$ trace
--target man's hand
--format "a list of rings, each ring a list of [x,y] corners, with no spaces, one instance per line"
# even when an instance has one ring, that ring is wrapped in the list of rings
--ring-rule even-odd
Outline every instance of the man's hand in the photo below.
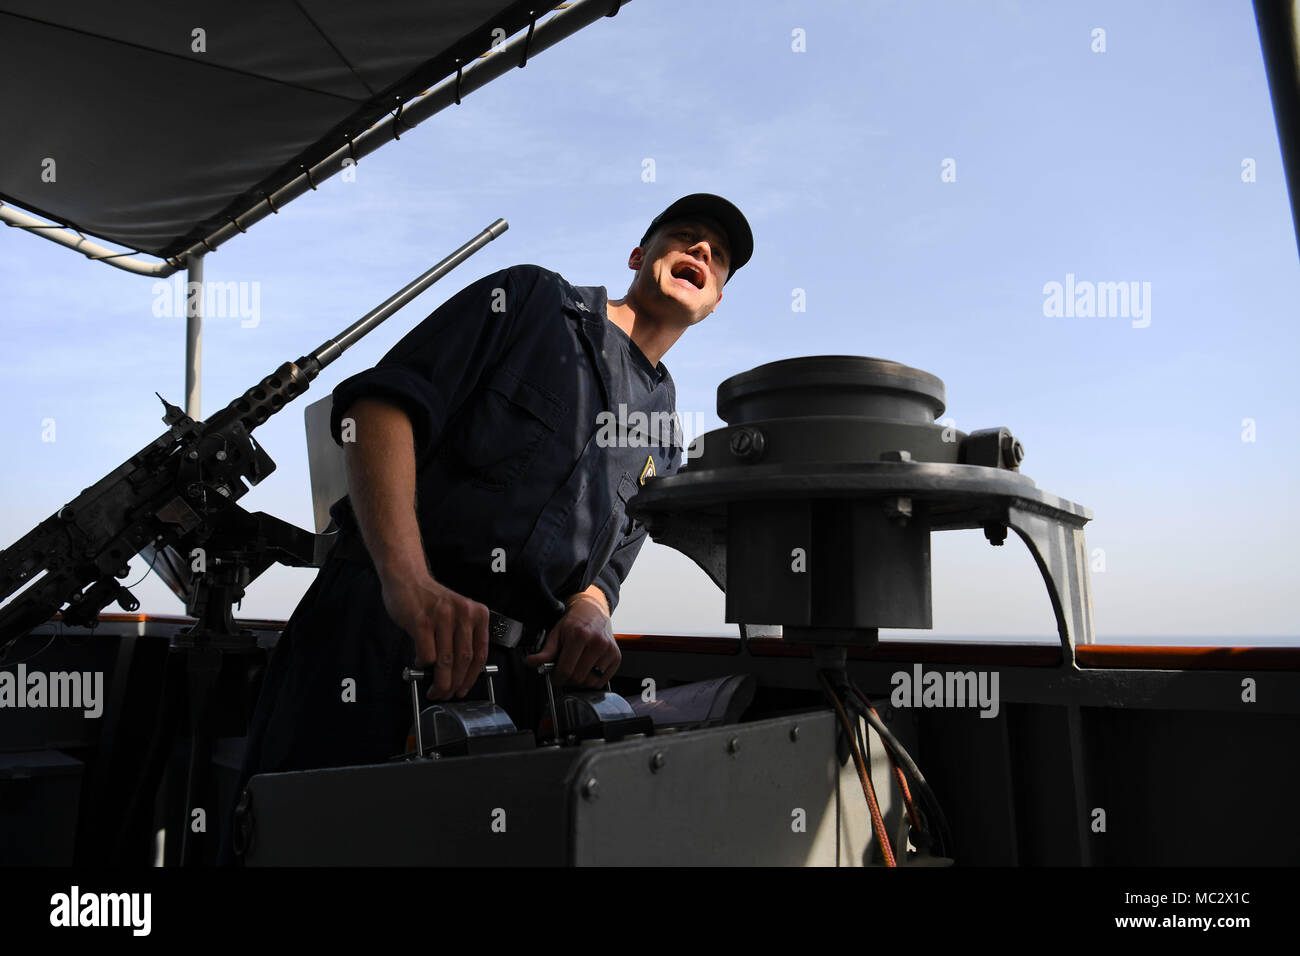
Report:
[[[525,665],[532,668],[556,659],[555,678],[560,686],[604,687],[621,664],[621,653],[615,640],[607,604],[598,590],[589,589],[569,599],[567,611],[551,630],[539,652],[526,658]]]
[[[489,609],[439,584],[430,575],[421,540],[415,506],[416,470],[412,425],[404,409],[381,399],[361,398],[346,410],[356,425],[355,441],[343,444],[350,500],[367,548],[381,582],[385,607],[392,620],[414,639],[417,667],[435,664],[434,680],[428,696],[435,700],[466,696],[487,660]]]
[[[441,585],[426,573],[387,577],[383,582],[383,600],[389,615],[415,642],[417,667],[435,664],[434,679],[427,696],[432,700],[445,700],[452,696],[462,698],[469,692],[484,666],[488,652],[488,608]]]

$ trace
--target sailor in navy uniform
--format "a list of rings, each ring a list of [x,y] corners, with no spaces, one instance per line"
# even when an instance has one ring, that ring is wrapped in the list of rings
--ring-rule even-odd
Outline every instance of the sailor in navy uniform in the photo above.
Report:
[[[429,698],[486,697],[476,685],[484,662],[497,664],[496,697],[520,728],[535,728],[540,714],[536,664],[554,659],[558,683],[602,687],[618,667],[619,654],[608,619],[647,533],[626,513],[627,502],[649,477],[674,474],[683,454],[673,379],[659,358],[686,330],[716,309],[724,284],[752,254],[752,234],[740,210],[720,197],[698,193],[675,202],[652,222],[628,261],[636,274],[625,298],[610,302],[603,287],[577,287],[538,265],[516,265],[480,279],[458,293],[405,336],[375,367],[347,379],[334,390],[331,430],[346,452],[351,493],[331,508],[341,535],[324,567],[293,613],[269,664],[250,732],[241,785],[254,773],[379,762],[403,751],[411,720],[410,694],[401,671],[414,663],[433,672]],[[486,639],[487,608],[524,623],[524,633],[499,642]],[[415,559],[393,540],[402,519],[417,548]]]

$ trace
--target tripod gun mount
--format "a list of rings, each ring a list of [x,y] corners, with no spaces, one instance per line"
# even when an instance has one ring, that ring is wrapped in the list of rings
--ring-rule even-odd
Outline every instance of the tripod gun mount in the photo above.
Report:
[[[313,534],[265,513],[246,511],[235,502],[274,470],[275,463],[253,438],[252,432],[304,392],[320,372],[364,336],[509,227],[501,218],[339,334],[294,362],[286,362],[216,414],[199,423],[162,398],[168,430],[0,553],[0,602],[22,591],[0,610],[0,646],[23,635],[61,609],[64,622],[93,627],[101,610],[114,600],[128,613],[139,609],[139,601],[122,583],[132,557],[144,551],[155,563],[164,556],[173,573],[191,582],[184,588],[187,608],[199,623],[174,637],[174,645],[248,647],[253,637],[236,629],[230,608],[243,597],[245,587],[276,561],[292,566],[321,566],[334,536]]]

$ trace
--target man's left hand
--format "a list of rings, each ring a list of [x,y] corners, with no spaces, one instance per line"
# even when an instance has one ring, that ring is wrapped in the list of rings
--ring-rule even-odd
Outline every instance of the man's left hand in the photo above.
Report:
[[[603,599],[583,592],[572,599],[564,615],[550,631],[541,649],[525,659],[525,666],[532,668],[550,661],[557,661],[554,676],[560,686],[604,687],[621,664],[621,653],[614,637],[611,620]]]

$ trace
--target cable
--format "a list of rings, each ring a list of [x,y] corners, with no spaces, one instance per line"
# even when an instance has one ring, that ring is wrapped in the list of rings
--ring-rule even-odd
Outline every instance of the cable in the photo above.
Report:
[[[883,820],[870,776],[857,741],[853,727],[843,706],[830,683],[823,673],[819,672],[819,676],[839,715],[855,759],[855,768],[858,773],[868,805],[874,829],[887,867],[896,867],[897,863]]]
[[[941,856],[951,856],[953,844],[947,822],[938,801],[924,776],[904,747],[886,726],[859,688],[850,680],[848,685],[852,692],[868,709],[865,716],[887,747],[891,749],[913,779],[927,807],[928,814],[934,821],[941,844]]]
[[[897,864],[888,835],[870,774],[870,769],[862,753],[858,732],[851,724],[841,702],[836,698],[835,703],[855,759],[855,764],[867,803],[873,826],[887,867],[896,867]]]
[[[128,589],[139,585],[153,570],[158,557],[163,549],[159,547],[155,547],[153,559],[151,561],[149,567],[141,577],[136,581],[128,585],[123,585]]]
[[[7,660],[8,653],[23,635],[12,639],[0,648],[0,666],[13,666],[29,662],[44,653],[54,643],[58,633],[52,635],[40,649],[24,658],[14,661]]]
[[[889,747],[885,746],[885,751],[901,793],[910,825],[919,832],[923,829],[917,815],[915,804],[904,774]],[[872,713],[878,715],[868,700],[865,705]],[[868,747],[864,745],[864,751],[870,760]]]
[[[915,781],[921,796],[926,805],[926,818],[934,823],[933,831],[930,835],[938,838],[940,843],[939,850],[941,855],[950,856],[953,846],[951,835],[944,815],[937,799],[920,770],[904,747],[886,727],[861,690],[855,685],[851,684],[852,691],[858,700],[864,702],[870,712],[864,714],[868,721],[881,737],[892,756],[902,762]]]
[[[903,796],[905,809],[910,823],[918,832],[922,829],[917,821],[915,809],[911,802],[910,792],[907,790],[905,778],[895,762],[893,756],[886,746],[885,753],[892,770],[900,784],[900,789]],[[848,702],[848,708],[853,714],[854,730],[867,767],[871,767],[872,759],[869,734],[863,734],[862,723],[855,701],[851,696]]]
[[[910,824],[919,831],[922,829],[918,819],[913,797],[907,784],[905,775],[894,759],[892,753],[886,748],[894,774],[899,785],[909,819]]]
[[[898,785],[908,822],[919,840],[922,835],[928,834],[928,827],[923,827],[905,776],[889,748],[884,747],[885,754],[890,764],[892,773]],[[868,768],[871,764],[870,736],[862,734],[861,720],[855,719],[855,730],[857,734],[859,746],[862,749]],[[855,718],[859,717],[855,699],[850,698],[849,702]]]

